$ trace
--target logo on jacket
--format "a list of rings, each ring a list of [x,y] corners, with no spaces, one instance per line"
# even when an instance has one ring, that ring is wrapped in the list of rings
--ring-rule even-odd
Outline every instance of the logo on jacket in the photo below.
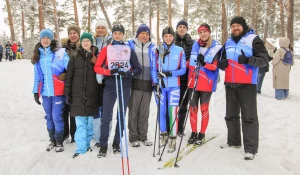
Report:
[[[171,58],[174,59],[178,60],[178,55],[176,55]]]
[[[57,101],[59,102],[55,102],[56,105],[62,104],[62,101]]]

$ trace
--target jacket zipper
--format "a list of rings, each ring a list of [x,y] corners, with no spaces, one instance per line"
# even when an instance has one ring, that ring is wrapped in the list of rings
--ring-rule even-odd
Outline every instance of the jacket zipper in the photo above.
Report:
[[[142,68],[144,67],[144,57],[143,52],[144,44],[142,42]],[[142,80],[144,80],[144,69],[142,69],[142,75]]]
[[[45,63],[46,77],[48,81],[48,77],[47,64],[47,48],[44,49],[45,57],[46,57],[45,59]],[[47,82],[47,85],[48,97],[50,96],[49,87]],[[54,82],[53,81],[53,83],[54,83]],[[53,86],[54,86],[54,85],[53,84]]]

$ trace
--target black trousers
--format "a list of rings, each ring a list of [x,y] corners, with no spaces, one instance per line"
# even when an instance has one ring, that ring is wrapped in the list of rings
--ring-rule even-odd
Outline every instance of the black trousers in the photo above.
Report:
[[[186,95],[185,99],[183,99],[184,94],[187,89],[187,80],[180,80],[180,97],[179,106],[183,100],[183,103],[180,109],[178,116],[179,117],[178,124],[178,130],[179,132],[183,132],[183,129],[184,123],[188,109],[187,110],[188,102],[188,92]]]
[[[225,86],[226,94],[226,115],[225,119],[228,131],[228,144],[238,146],[236,145],[241,145],[241,131],[240,127],[242,127],[244,148],[245,152],[249,152],[254,154],[257,153],[258,148],[259,136],[259,125],[257,111],[257,105],[256,84],[246,84],[244,85],[240,85],[233,88],[229,86]],[[242,125],[240,125],[240,111],[241,113],[241,117]]]
[[[70,116],[70,109],[71,107],[69,105],[65,104],[63,112],[62,116],[63,114],[64,126],[64,138],[70,137],[68,136],[71,135],[71,139],[73,140],[74,139],[74,135],[76,131],[76,126],[75,117]],[[69,119],[70,117],[70,121],[69,123]]]

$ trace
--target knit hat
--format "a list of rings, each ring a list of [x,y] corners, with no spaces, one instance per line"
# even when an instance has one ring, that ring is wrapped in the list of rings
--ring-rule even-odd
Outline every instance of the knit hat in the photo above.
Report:
[[[70,27],[69,25],[67,29],[68,35],[70,31],[73,30],[77,33],[78,33],[79,37],[80,36],[81,30],[77,25],[70,25]]]
[[[174,37],[174,31],[172,27],[170,26],[168,26],[164,28],[162,33],[162,37],[166,34],[172,34]]]
[[[123,25],[119,24],[114,24],[116,25],[113,25],[112,29],[112,33],[116,32],[114,31],[119,31],[123,33],[124,34],[125,33],[125,29],[124,29]]]
[[[247,27],[247,26],[246,22],[244,18],[239,16],[235,16],[234,19],[233,17],[230,23],[230,26],[235,23],[240,24],[244,29],[244,31]]]
[[[93,43],[93,37],[91,33],[84,32],[81,36],[80,38],[80,42],[82,42],[82,40],[87,38],[88,39],[92,42],[90,43]]]
[[[179,25],[183,25],[186,26],[187,30],[188,28],[188,24],[185,20],[181,20],[177,23],[176,27],[176,31]]]
[[[137,32],[136,37],[142,32],[146,32],[150,35],[149,36],[151,35],[150,28],[145,24],[141,24],[138,28]]]
[[[205,30],[208,31],[210,34],[211,32],[211,30],[209,25],[205,23],[204,23],[200,25],[198,29],[198,34],[201,30]]]
[[[51,40],[55,39],[54,38],[54,33],[51,31],[53,30],[51,30],[47,28],[48,29],[42,29],[44,30],[40,31],[40,39],[44,38],[42,37],[47,37]]]
[[[109,28],[107,22],[105,20],[101,19],[98,21],[97,22],[95,26],[95,30],[98,26],[104,26],[107,30]]]

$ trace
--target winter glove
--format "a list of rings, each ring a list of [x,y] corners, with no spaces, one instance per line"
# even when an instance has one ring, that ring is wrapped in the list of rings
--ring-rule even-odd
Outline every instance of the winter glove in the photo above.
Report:
[[[115,69],[110,70],[110,72],[111,76],[112,76],[119,71],[118,70],[117,68]]]
[[[162,92],[160,87],[159,84],[155,83],[153,86],[155,95],[158,97],[159,97]]]
[[[218,65],[219,65],[219,68],[224,71],[228,66],[228,60],[226,59],[221,59],[221,60]]]
[[[72,101],[71,97],[67,95],[66,94],[65,99],[67,105],[71,105]]]
[[[164,71],[162,72],[158,72],[158,79],[160,79],[172,76],[172,72],[170,71]]]
[[[123,77],[127,77],[126,72],[122,71],[118,71],[118,74]]]
[[[66,73],[61,73],[58,77],[59,80],[64,81],[66,78]]]
[[[242,49],[241,52],[243,54],[239,55],[238,59],[238,63],[241,64],[248,64],[249,59],[246,55],[245,57],[245,53],[243,51]]]
[[[34,93],[34,98],[35,102],[39,105],[41,105],[41,102],[39,101],[39,97],[38,93]]]
[[[204,58],[205,59],[203,55],[201,54],[200,53],[197,57],[197,62],[199,63],[200,62],[202,66],[205,66],[206,62],[204,62]]]

